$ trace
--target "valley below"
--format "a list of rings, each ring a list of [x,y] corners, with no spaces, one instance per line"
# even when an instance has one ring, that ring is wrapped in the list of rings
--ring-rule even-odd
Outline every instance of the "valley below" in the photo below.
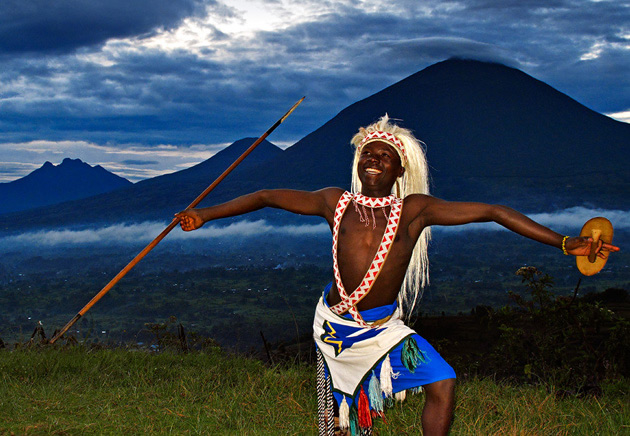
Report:
[[[239,237],[165,240],[126,276],[65,335],[87,343],[155,345],[157,332],[171,324],[181,324],[190,335],[212,339],[223,347],[243,352],[261,352],[265,340],[275,346],[305,342],[310,338],[313,309],[324,287],[332,278],[329,234],[317,228],[312,234],[290,236],[275,234]],[[623,249],[630,241],[623,231],[614,240],[623,250],[611,257],[603,271],[594,277],[582,277],[575,266],[575,260],[550,247],[544,246],[503,231],[482,229],[457,232],[436,230],[430,248],[431,281],[412,318],[469,315],[477,306],[501,307],[510,303],[509,292],[524,293],[525,287],[515,272],[522,266],[534,266],[554,279],[553,293],[572,297],[579,281],[578,296],[611,288],[630,290],[630,256]],[[144,244],[61,243],[50,245],[13,247],[3,246],[0,258],[0,337],[6,344],[28,341],[40,322],[49,337],[66,323],[143,248]]]

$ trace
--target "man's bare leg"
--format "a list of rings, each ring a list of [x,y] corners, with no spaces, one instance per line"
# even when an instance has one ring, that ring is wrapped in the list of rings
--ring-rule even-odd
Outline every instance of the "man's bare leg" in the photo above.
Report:
[[[443,435],[448,434],[453,418],[455,379],[444,379],[424,386],[425,396],[425,405],[422,414],[422,420],[423,432],[424,436]]]

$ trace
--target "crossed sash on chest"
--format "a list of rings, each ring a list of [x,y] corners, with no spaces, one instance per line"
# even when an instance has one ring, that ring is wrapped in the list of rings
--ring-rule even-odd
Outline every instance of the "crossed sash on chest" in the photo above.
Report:
[[[361,327],[376,327],[365,322],[356,307],[356,306],[370,291],[380,272],[391,249],[399,224],[402,207],[402,199],[396,198],[393,194],[387,197],[377,198],[367,197],[361,194],[352,194],[346,191],[341,196],[336,207],[333,225],[333,244],[332,248],[333,264],[333,271],[337,288],[341,301],[329,309],[338,315],[348,312]],[[371,264],[358,287],[351,293],[347,293],[342,282],[338,264],[337,251],[340,223],[349,205],[353,201],[362,206],[372,208],[381,208],[391,206],[387,224],[381,241]]]

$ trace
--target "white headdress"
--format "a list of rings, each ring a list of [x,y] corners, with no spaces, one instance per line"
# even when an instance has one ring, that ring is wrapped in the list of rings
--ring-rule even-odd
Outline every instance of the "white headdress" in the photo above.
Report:
[[[364,128],[360,128],[358,133],[352,138],[351,143],[356,147],[352,171],[352,179],[351,192],[360,193],[362,187],[357,168],[361,148],[366,144],[373,141],[383,141],[391,144],[398,153],[405,171],[401,179],[392,188],[392,193],[401,199],[413,193],[429,194],[428,169],[423,143],[414,137],[411,131],[389,122],[389,118],[387,114],[376,122]],[[425,228],[419,238],[414,249],[398,299],[400,306],[410,315],[417,301],[421,297],[423,288],[429,283],[429,274],[427,250],[431,233],[430,228]]]

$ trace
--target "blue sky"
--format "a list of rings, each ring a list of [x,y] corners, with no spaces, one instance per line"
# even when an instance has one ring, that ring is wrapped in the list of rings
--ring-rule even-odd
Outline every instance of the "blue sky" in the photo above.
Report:
[[[41,166],[47,160],[57,164],[65,157],[80,158],[134,181],[182,169],[206,159],[231,142],[246,136],[259,136],[303,94],[308,99],[269,139],[280,146],[289,146],[336,115],[342,109],[430,65],[454,56],[500,62],[520,69],[560,90],[588,107],[621,120],[630,121],[630,2],[617,0],[584,0],[338,1],[91,0],[1,0],[0,5],[0,183],[14,180]]]

